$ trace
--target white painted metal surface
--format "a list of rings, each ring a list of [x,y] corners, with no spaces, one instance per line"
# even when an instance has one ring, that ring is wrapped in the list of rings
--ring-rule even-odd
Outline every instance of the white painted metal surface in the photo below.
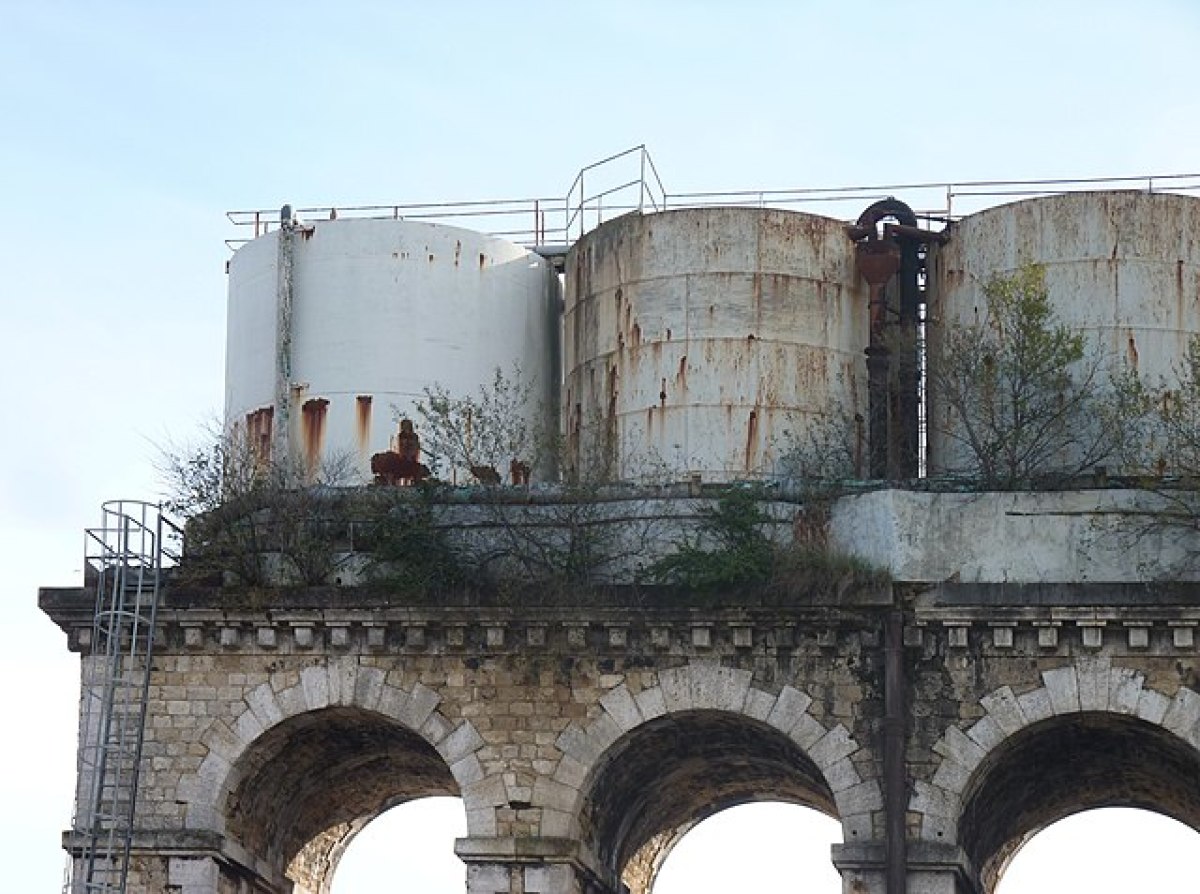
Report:
[[[362,479],[369,479],[370,455],[389,449],[398,416],[410,416],[425,387],[439,384],[455,394],[477,393],[479,386],[490,383],[498,366],[508,375],[516,364],[537,383],[536,401],[547,408],[558,398],[558,280],[542,257],[501,239],[451,227],[404,221],[357,219],[304,223],[295,237],[292,331],[291,431],[292,458],[311,470],[324,459],[348,455]],[[237,251],[230,263],[225,419],[227,426],[245,425],[254,413],[273,407],[276,369],[278,230],[254,240]]]
[[[700,474],[706,482],[765,477],[778,472],[777,460],[790,443],[817,429],[835,429],[853,442],[856,415],[865,416],[865,350],[867,335],[867,288],[855,271],[853,246],[840,221],[796,212],[747,208],[706,208],[627,216],[607,223],[578,240],[567,259],[564,414],[569,450],[583,467],[610,464],[617,478]]]
[[[996,207],[964,218],[950,228],[951,240],[933,252],[930,306],[932,325],[972,324],[986,320],[987,309],[983,286],[993,275],[1008,275],[1030,261],[1044,265],[1049,298],[1062,322],[1083,332],[1090,348],[1116,364],[1129,363],[1150,383],[1175,381],[1190,338],[1200,332],[1200,198],[1162,193],[1112,191],[1075,193],[1031,199]],[[935,402],[931,406],[929,470],[935,475],[955,467],[957,448]],[[936,338],[931,338],[930,364],[937,364]],[[1109,380],[1102,374],[1098,385],[1104,388]]]

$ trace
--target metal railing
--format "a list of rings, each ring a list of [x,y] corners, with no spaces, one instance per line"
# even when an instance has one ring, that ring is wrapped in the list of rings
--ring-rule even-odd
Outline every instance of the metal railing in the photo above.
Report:
[[[310,222],[347,217],[389,218],[457,225],[498,236],[530,248],[570,244],[605,221],[630,212],[649,213],[671,209],[725,206],[795,209],[815,208],[825,215],[852,221],[871,203],[889,197],[901,198],[926,222],[948,222],[969,213],[1016,199],[1088,190],[1127,189],[1200,195],[1200,173],[1021,180],[975,180],[952,182],[908,182],[833,187],[668,193],[646,145],[635,146],[582,167],[563,197],[357,206],[317,206],[298,209],[293,213]],[[279,211],[248,210],[227,212],[233,226],[251,231],[253,236],[226,240],[232,249],[279,226]]]
[[[568,245],[591,229],[611,218],[635,211],[641,213],[665,210],[667,206],[667,194],[649,152],[643,144],[612,155],[582,168],[568,190],[565,202],[567,216],[564,228]],[[592,227],[586,225],[590,214]]]

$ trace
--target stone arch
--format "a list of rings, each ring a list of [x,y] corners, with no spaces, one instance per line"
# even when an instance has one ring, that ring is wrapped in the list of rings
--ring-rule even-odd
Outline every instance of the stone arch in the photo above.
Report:
[[[222,833],[229,855],[271,884],[306,894],[326,894],[337,863],[354,836],[375,816],[403,801],[438,794],[462,796],[473,834],[495,834],[495,816],[478,750],[484,742],[470,720],[453,721],[439,710],[440,694],[418,682],[406,689],[388,682],[385,670],[348,658],[272,674],[267,681],[247,691],[235,716],[214,722],[200,740],[207,751],[195,773],[181,780],[178,797],[186,806],[187,828]]]
[[[846,839],[870,840],[882,802],[878,781],[861,777],[852,759],[861,748],[842,724],[828,728],[810,712],[813,699],[790,685],[773,694],[753,685],[751,671],[700,662],[658,672],[657,684],[634,692],[623,682],[600,699],[603,712],[585,726],[570,725],[556,741],[562,757],[554,774],[535,781],[532,804],[542,808],[541,833],[547,837],[570,837],[582,842],[584,862],[615,891],[621,879],[636,894],[644,894],[673,845],[700,820],[727,807],[755,800],[784,800],[816,808],[841,820]],[[662,763],[663,754],[673,754],[676,763],[670,769]],[[702,798],[686,799],[700,785],[705,786]],[[640,808],[652,803],[656,809],[652,817]]]
[[[1041,673],[1041,686],[1018,695],[1007,685],[980,699],[985,715],[964,731],[951,726],[933,748],[941,758],[931,782],[916,781],[909,809],[921,813],[920,838],[961,846],[979,890],[992,891],[1007,864],[1025,842],[1050,824],[1079,811],[1106,806],[1140,807],[1163,813],[1200,830],[1200,694],[1182,686],[1171,697],[1147,685],[1144,674],[1097,656]]]

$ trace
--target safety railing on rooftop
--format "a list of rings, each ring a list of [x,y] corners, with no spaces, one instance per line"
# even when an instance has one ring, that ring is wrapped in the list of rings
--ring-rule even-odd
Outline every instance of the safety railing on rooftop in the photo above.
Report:
[[[603,222],[631,212],[650,213],[671,209],[728,206],[818,210],[825,215],[852,221],[871,203],[889,197],[901,198],[929,223],[946,222],[1003,202],[1068,192],[1109,189],[1127,189],[1200,195],[1200,173],[1027,180],[979,180],[955,182],[924,182],[813,188],[668,193],[645,145],[636,146],[587,165],[579,171],[564,197],[378,205],[300,207],[293,214],[305,222],[343,218],[391,218],[453,225],[485,232],[531,248],[567,246]],[[232,249],[279,227],[279,210],[228,211],[229,220],[248,236],[226,240]]]

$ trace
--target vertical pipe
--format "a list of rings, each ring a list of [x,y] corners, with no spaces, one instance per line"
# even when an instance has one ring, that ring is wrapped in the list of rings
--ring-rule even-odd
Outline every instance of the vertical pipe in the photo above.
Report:
[[[885,617],[885,704],[883,765],[885,789],[886,831],[885,839],[886,847],[885,865],[887,894],[906,894],[907,886],[906,820],[907,804],[907,784],[905,762],[905,721],[906,685],[903,650],[903,616],[900,610],[892,610]]]
[[[281,223],[278,239],[276,303],[276,336],[275,405],[276,421],[273,429],[272,460],[277,469],[291,470],[291,401],[292,365],[292,322],[294,290],[294,270],[295,224],[290,206],[285,204],[280,213]]]

